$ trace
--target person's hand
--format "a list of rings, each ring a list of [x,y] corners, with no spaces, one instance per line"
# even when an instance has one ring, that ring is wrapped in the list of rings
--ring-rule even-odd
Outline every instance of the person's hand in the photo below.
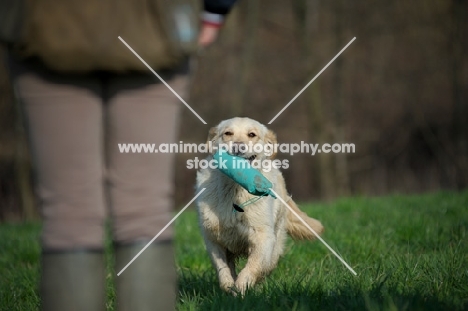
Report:
[[[211,44],[217,39],[219,31],[219,26],[206,23],[203,23],[201,27],[200,33],[198,39],[198,45],[202,48],[209,46]]]

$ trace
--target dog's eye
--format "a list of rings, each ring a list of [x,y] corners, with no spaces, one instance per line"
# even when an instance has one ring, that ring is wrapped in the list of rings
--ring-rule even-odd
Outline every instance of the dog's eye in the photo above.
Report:
[[[234,134],[232,132],[228,131],[223,134],[227,136],[231,136]]]
[[[258,135],[254,134],[256,133],[251,132],[247,135],[252,138]]]

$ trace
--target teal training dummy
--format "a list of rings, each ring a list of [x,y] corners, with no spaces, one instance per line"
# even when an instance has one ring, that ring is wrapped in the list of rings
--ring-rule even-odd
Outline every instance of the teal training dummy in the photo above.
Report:
[[[270,190],[273,186],[271,182],[260,173],[260,171],[252,167],[249,161],[241,157],[230,155],[224,150],[219,150],[213,157],[217,162],[217,168],[223,173],[229,177],[253,195],[260,196],[260,198],[255,198],[259,199],[264,196],[270,195],[274,198],[277,198]],[[233,204],[233,206],[238,212],[243,212],[242,208],[237,204]],[[249,201],[242,204],[243,207],[255,201]]]

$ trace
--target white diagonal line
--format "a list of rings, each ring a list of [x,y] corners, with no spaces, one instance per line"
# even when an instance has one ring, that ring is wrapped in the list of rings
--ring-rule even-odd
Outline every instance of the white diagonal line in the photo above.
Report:
[[[163,233],[163,231],[167,229],[190,205],[202,192],[206,190],[206,188],[202,188],[200,192],[176,215],[173,218],[150,242],[148,242],[146,246],[128,263],[117,275],[118,276],[124,272],[130,264],[132,264],[149,246],[159,235]]]
[[[321,73],[323,73],[332,62],[336,60],[336,58],[346,50],[356,38],[355,36],[335,57],[312,79],[293,99],[291,99],[289,103],[285,105],[285,107],[267,124],[271,124],[280,114],[284,112],[284,110],[288,108],[289,104],[290,106],[294,100],[296,100],[305,89],[310,86]]]
[[[340,256],[322,239],[319,234],[317,234],[300,216],[282,199],[271,187],[270,189],[274,195],[275,194],[278,199],[299,219],[322,243],[343,263],[354,275],[358,275],[357,274]]]
[[[165,84],[180,101],[196,116],[199,118],[202,123],[206,125],[207,123],[196,113],[194,109],[192,109],[190,105],[187,104],[185,100],[176,93],[159,75],[141,58],[125,41],[125,40],[118,36],[119,40],[140,60],[149,70]]]

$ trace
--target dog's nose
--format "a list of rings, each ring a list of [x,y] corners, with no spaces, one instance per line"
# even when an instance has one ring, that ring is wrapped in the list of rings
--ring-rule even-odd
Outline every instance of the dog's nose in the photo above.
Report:
[[[233,142],[231,148],[231,154],[236,155],[243,155],[247,150],[247,145],[243,142]]]

